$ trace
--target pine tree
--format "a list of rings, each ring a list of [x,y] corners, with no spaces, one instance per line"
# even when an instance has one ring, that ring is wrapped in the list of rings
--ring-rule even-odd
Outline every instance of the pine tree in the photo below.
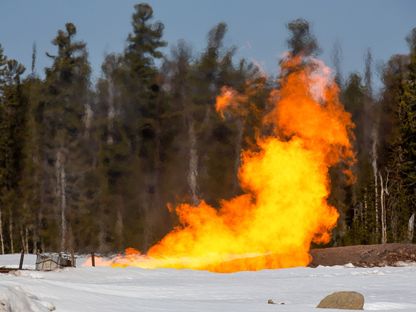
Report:
[[[8,59],[3,55],[3,51],[0,45],[0,204],[1,208],[0,217],[0,235],[2,254],[6,249],[12,253],[17,250],[16,245],[20,245],[17,240],[18,236],[20,224],[15,220],[19,220],[21,209],[19,182],[22,172],[22,155],[24,143],[24,136],[26,128],[26,100],[24,97],[21,86],[21,76],[25,70],[24,66],[12,59]],[[3,233],[6,228],[8,233],[7,246]],[[2,225],[7,223],[7,228]]]
[[[166,208],[161,198],[162,152],[162,116],[164,111],[161,86],[161,79],[154,61],[162,57],[160,49],[166,45],[162,38],[164,26],[158,22],[153,22],[153,9],[147,4],[137,4],[132,19],[133,32],[127,37],[127,47],[121,55],[109,55],[103,66],[104,77],[100,80],[98,108],[100,115],[100,180],[103,187],[100,197],[107,216],[112,215],[111,209],[115,209],[115,224],[112,230],[105,225],[101,225],[101,246],[114,244],[118,250],[127,245],[138,247],[143,251],[160,238],[156,233],[158,228],[163,228],[159,217]]]
[[[416,211],[415,201],[416,199],[416,175],[415,171],[416,165],[416,28],[411,31],[407,39],[410,48],[409,59],[403,78],[400,81],[401,85],[397,95],[398,100],[395,112],[397,122],[397,129],[395,133],[395,140],[393,141],[390,165],[393,175],[393,181],[391,189],[390,204],[395,208],[395,218],[401,226],[401,230],[398,230],[400,238],[412,241],[414,238],[412,234],[414,231],[412,222],[407,222]]]
[[[24,234],[25,248],[26,252],[31,251],[35,253],[38,250],[44,250],[45,246],[42,236],[42,228],[44,201],[44,183],[42,165],[46,160],[41,157],[44,155],[42,148],[44,146],[43,139],[40,135],[40,131],[43,126],[41,119],[40,102],[43,86],[43,81],[37,77],[34,72],[23,81],[22,88],[27,101],[27,115],[24,145],[22,158],[23,166],[23,170],[21,178],[19,182],[19,187],[21,190],[21,198],[22,202],[21,207],[22,212],[21,217],[23,226],[22,231]]]
[[[207,39],[207,45],[204,51],[196,62],[193,77],[193,101],[197,108],[194,115],[195,120],[198,126],[196,130],[198,150],[198,175],[197,184],[199,185],[200,197],[212,205],[217,206],[220,199],[229,197],[233,189],[234,175],[233,166],[235,157],[232,142],[233,131],[229,125],[223,121],[215,111],[215,100],[222,87],[227,85],[232,87],[236,86],[227,77],[233,69],[233,65],[231,60],[235,50],[233,47],[228,49],[224,47],[224,39],[228,26],[224,23],[219,23],[208,32]]]
[[[400,128],[401,142],[403,145],[403,157],[402,172],[404,183],[408,191],[408,202],[410,207],[413,203],[413,210],[410,212],[414,213],[416,209],[414,204],[416,200],[416,149],[416,27],[411,32],[407,39],[410,49],[410,61],[408,67],[408,74],[404,83],[400,101],[401,119]]]
[[[89,93],[89,82],[90,68],[88,63],[85,43],[73,40],[76,34],[75,24],[67,23],[64,30],[59,30],[57,35],[52,42],[58,51],[56,56],[48,55],[53,61],[52,67],[46,69],[46,74],[44,95],[41,101],[43,126],[41,132],[44,144],[42,148],[46,162],[44,163],[46,196],[48,215],[56,217],[48,219],[46,225],[48,233],[47,244],[50,248],[65,250],[79,246],[82,236],[75,232],[81,228],[76,226],[79,222],[84,221],[88,213],[81,209],[81,203],[83,180],[85,176],[86,164],[84,149],[85,120]],[[59,237],[60,242],[55,238]]]
[[[168,159],[166,183],[168,198],[171,200],[172,204],[176,204],[178,200],[190,202],[195,205],[199,203],[198,170],[198,163],[199,159],[197,141],[197,125],[195,119],[195,112],[199,107],[194,104],[193,97],[193,82],[192,77],[193,73],[192,52],[188,44],[182,40],[172,48],[170,58],[167,58],[163,64],[162,71],[164,78],[164,88],[168,90],[167,94],[168,108],[171,118],[168,119],[170,127],[166,127],[172,137],[170,149],[172,152],[168,154]]]
[[[100,216],[99,223],[99,250],[103,252],[113,251],[114,248],[119,250],[123,248],[123,237],[125,234],[123,230],[123,222],[125,210],[125,205],[127,193],[125,190],[127,182],[127,178],[131,172],[130,168],[131,164],[131,146],[127,131],[128,130],[124,125],[125,116],[122,112],[125,104],[125,98],[123,95],[123,81],[124,73],[121,61],[121,57],[114,55],[108,55],[105,60],[102,66],[103,77],[99,81],[97,85],[97,94],[96,117],[95,122],[97,130],[98,154],[98,160],[97,173],[99,178],[98,189],[99,187],[98,198],[99,212]]]
[[[341,97],[347,111],[351,113],[352,119],[355,125],[354,132],[355,138],[354,145],[357,160],[352,169],[356,180],[354,184],[346,186],[346,196],[344,205],[346,205],[346,218],[345,222],[346,229],[345,236],[341,238],[343,244],[362,244],[374,242],[375,232],[375,221],[374,200],[372,170],[370,159],[371,147],[371,129],[372,125],[371,121],[377,113],[376,109],[370,110],[368,106],[367,89],[361,76],[357,73],[354,73],[349,76],[342,91]],[[335,186],[338,183],[334,181]]]

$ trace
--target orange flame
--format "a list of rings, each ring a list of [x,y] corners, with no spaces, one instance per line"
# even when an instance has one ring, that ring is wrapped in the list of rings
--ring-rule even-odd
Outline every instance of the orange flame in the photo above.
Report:
[[[243,110],[241,110],[240,104],[247,101],[247,96],[240,94],[236,91],[230,87],[224,86],[221,89],[221,93],[217,96],[216,101],[215,107],[217,111],[223,119],[225,111],[229,110],[233,112],[237,113],[244,116],[246,112]]]
[[[119,256],[107,263],[116,266],[135,266],[145,268],[182,268],[199,269],[222,272],[303,266],[310,262],[309,250],[311,243],[327,243],[330,239],[330,232],[337,223],[338,211],[327,203],[330,187],[328,169],[339,162],[350,164],[355,160],[350,140],[353,125],[349,114],[345,112],[338,98],[339,89],[328,74],[328,69],[320,62],[311,58],[289,57],[282,61],[282,76],[279,89],[272,92],[271,100],[274,108],[264,119],[264,123],[273,126],[274,134],[257,139],[257,151],[243,151],[239,177],[240,184],[245,193],[230,200],[223,200],[218,210],[203,201],[196,207],[189,204],[182,204],[175,208],[180,224],[150,249],[146,255],[129,251],[125,256]],[[221,114],[227,109],[239,110],[246,97],[229,88],[223,88],[215,107]]]
[[[217,112],[221,114],[223,117],[223,114],[226,108],[232,105],[235,105],[235,102],[232,102],[236,95],[236,92],[231,88],[225,86],[221,88],[221,93],[216,99],[216,103],[215,107]]]

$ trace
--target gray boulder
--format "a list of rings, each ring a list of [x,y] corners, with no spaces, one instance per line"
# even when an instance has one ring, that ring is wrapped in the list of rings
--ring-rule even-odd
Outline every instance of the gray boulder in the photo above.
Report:
[[[359,310],[363,310],[364,302],[364,296],[358,292],[350,291],[341,291],[339,292],[335,292],[322,299],[320,303],[318,304],[317,308],[340,309]]]

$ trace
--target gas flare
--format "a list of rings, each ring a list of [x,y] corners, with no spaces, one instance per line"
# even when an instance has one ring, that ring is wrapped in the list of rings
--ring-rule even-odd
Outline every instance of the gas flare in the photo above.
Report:
[[[215,108],[218,113],[224,118],[224,112],[228,110],[231,110],[236,112],[243,113],[240,108],[240,103],[244,102],[247,100],[246,96],[240,94],[231,88],[226,86],[221,87],[221,92],[219,96],[217,96],[216,101]]]
[[[182,204],[175,208],[180,224],[150,249],[146,255],[128,250],[125,256],[119,256],[104,264],[116,266],[135,266],[143,268],[184,268],[226,272],[304,266],[310,262],[309,250],[311,243],[329,243],[330,233],[336,224],[338,217],[337,209],[327,203],[330,190],[329,168],[341,162],[352,165],[354,154],[351,143],[353,123],[349,114],[345,112],[339,100],[339,89],[323,63],[312,58],[294,57],[289,56],[281,62],[280,88],[272,92],[270,100],[273,108],[264,118],[264,125],[274,128],[269,135],[258,137],[256,149],[242,151],[239,181],[244,194],[228,200],[222,200],[219,209],[212,207],[202,200],[198,206]],[[222,114],[228,109],[243,110],[246,97],[229,88],[223,88],[221,95],[217,97],[216,110]]]

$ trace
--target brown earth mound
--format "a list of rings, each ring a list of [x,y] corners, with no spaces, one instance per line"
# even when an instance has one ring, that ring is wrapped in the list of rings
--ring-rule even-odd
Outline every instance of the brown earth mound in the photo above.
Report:
[[[341,247],[336,247],[317,249],[312,249],[310,252],[313,259],[309,266],[314,267],[320,265],[326,266],[341,265],[352,263],[354,266],[363,267],[395,266],[400,265],[400,262],[416,262],[416,244],[407,244],[394,243],[390,244],[366,245],[361,245]]]

